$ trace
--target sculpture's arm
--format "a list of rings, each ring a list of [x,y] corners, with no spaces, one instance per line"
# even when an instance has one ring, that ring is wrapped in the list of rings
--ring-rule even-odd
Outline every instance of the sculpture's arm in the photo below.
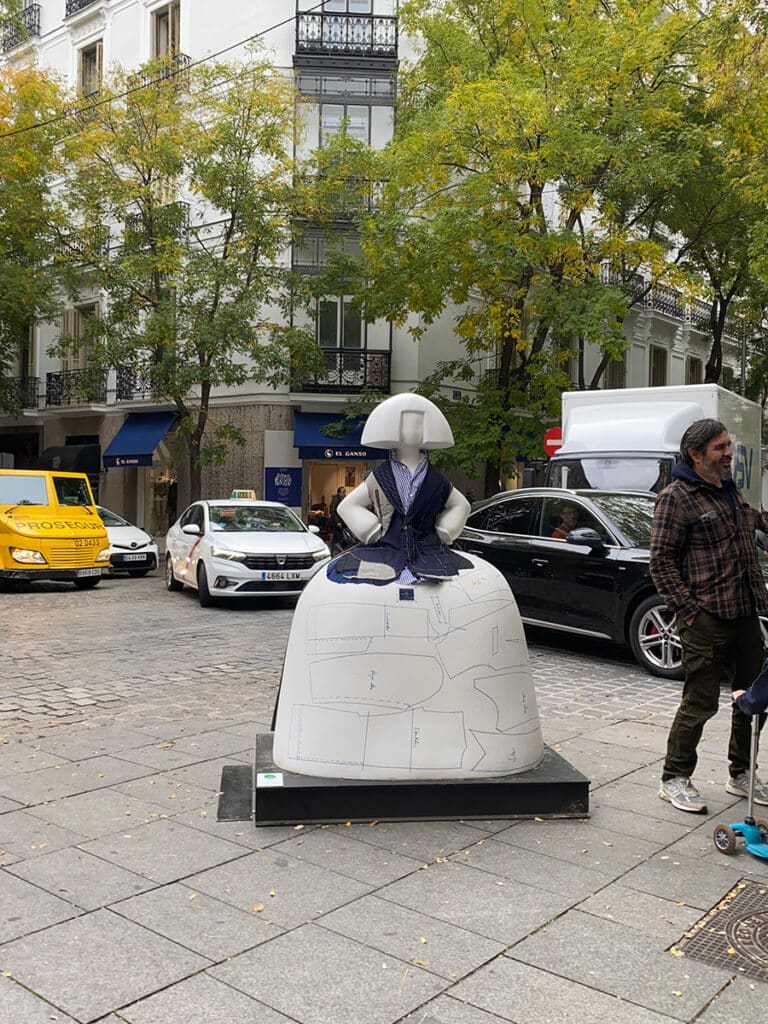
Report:
[[[356,537],[364,544],[374,543],[380,538],[382,531],[382,525],[378,517],[370,509],[370,498],[367,486],[364,481],[347,495],[337,508],[338,514]]]
[[[450,493],[443,510],[436,520],[436,531],[441,541],[445,544],[451,544],[459,535],[464,527],[471,508],[470,504],[464,496],[454,487]]]

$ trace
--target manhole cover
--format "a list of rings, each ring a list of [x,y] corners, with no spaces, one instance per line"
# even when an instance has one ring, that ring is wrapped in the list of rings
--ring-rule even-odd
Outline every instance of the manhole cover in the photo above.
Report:
[[[742,879],[727,893],[725,897],[691,928],[669,951],[675,954],[683,954],[734,973],[738,973],[763,981],[768,981],[768,884]]]

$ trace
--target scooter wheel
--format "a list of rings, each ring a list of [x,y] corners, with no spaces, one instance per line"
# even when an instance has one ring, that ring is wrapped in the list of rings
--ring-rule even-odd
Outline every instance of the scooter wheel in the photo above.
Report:
[[[713,835],[714,844],[717,850],[722,853],[728,855],[733,854],[736,848],[736,835],[734,831],[730,826],[719,824],[715,828]]]
[[[768,843],[768,820],[762,819],[756,819],[755,823],[760,833],[761,841],[764,843]]]

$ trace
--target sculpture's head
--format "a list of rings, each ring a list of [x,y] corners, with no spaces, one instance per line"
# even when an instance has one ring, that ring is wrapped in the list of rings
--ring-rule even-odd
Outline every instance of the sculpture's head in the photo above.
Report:
[[[363,445],[385,449],[396,449],[402,446],[419,447],[423,450],[453,447],[454,442],[452,431],[445,416],[435,404],[422,396],[411,393],[402,393],[384,400],[370,413],[363,430],[361,440]]]

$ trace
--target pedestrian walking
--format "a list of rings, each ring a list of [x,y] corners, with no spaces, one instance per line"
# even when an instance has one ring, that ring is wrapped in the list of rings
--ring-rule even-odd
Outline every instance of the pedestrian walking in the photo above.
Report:
[[[340,485],[331,500],[329,513],[330,513],[331,536],[330,545],[331,553],[344,550],[344,522],[338,514],[338,506],[343,501],[346,496],[346,488]]]
[[[651,532],[650,572],[657,591],[676,616],[685,674],[682,698],[669,733],[659,795],[681,811],[706,813],[706,802],[691,781],[697,762],[697,748],[706,722],[718,712],[721,685],[726,681],[732,691],[746,689],[759,673],[763,658],[763,644],[758,614],[768,612],[768,598],[757,555],[755,529],[768,529],[764,515],[746,502],[734,483],[731,472],[733,449],[726,427],[716,419],[700,419],[691,424],[681,439],[682,461],[673,468],[671,483],[658,495]],[[750,764],[750,718],[734,704],[728,752],[729,775],[725,788],[732,795],[747,796]],[[756,777],[754,801],[768,806],[768,787]]]

